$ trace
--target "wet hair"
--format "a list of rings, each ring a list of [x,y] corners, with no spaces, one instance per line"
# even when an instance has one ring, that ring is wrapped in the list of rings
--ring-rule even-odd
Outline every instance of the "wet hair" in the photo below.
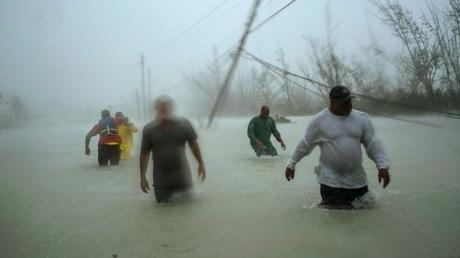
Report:
[[[102,109],[101,116],[104,118],[109,117],[110,116],[110,112],[108,110],[104,109],[103,111]]]
[[[117,117],[124,117],[123,113],[119,111],[120,112],[116,112],[115,115]]]

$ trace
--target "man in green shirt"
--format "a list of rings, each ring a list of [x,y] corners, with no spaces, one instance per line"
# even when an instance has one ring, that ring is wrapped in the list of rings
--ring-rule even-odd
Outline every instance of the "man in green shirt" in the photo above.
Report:
[[[261,109],[260,115],[252,118],[248,126],[248,136],[250,140],[250,143],[255,152],[258,157],[263,156],[274,156],[278,155],[278,154],[275,148],[272,144],[270,140],[272,133],[276,139],[281,145],[282,149],[285,150],[286,146],[281,137],[276,127],[275,121],[269,115],[270,111],[268,106],[264,105]]]

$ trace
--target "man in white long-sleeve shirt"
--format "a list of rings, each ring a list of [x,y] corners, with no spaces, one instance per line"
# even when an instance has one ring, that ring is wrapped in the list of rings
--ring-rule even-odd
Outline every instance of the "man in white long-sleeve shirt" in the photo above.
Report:
[[[357,198],[368,192],[368,184],[367,177],[362,164],[361,143],[365,147],[368,157],[377,164],[379,184],[382,180],[384,188],[390,183],[389,164],[385,151],[381,142],[377,137],[369,117],[364,113],[352,109],[352,95],[346,87],[336,86],[330,91],[330,107],[317,114],[311,121],[307,128],[306,133],[297,146],[288,163],[285,173],[288,182],[294,178],[296,164],[305,156],[309,154],[316,146],[320,146],[320,164],[315,170],[320,187],[322,201],[320,205],[329,208],[352,208],[351,204]]]

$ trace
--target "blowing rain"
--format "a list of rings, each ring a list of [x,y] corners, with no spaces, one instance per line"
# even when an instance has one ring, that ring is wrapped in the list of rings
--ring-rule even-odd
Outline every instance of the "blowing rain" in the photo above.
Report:
[[[460,257],[460,24],[460,1],[373,0],[329,1],[284,0],[118,1],[2,0],[0,4],[0,221],[0,257],[131,257]]]

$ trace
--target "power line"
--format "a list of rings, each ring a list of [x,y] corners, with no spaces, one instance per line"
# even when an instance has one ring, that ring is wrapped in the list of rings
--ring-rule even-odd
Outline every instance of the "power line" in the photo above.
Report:
[[[264,21],[256,25],[255,27],[260,27],[270,19],[272,18],[282,11],[295,1],[296,0],[292,1],[291,2],[284,6],[276,12],[274,14],[270,15],[270,17],[266,19],[264,19]],[[234,34],[238,31],[239,31],[239,28],[238,28],[231,33],[216,44],[218,45],[230,38]],[[265,5],[260,8],[261,10],[265,8],[271,4],[273,0],[269,0]],[[250,31],[252,32],[255,30],[253,29]],[[232,46],[237,44],[235,43]]]
[[[164,44],[163,47],[168,47],[168,46],[173,44],[176,40],[180,39],[180,38],[191,30],[205,20],[223,6],[228,0],[224,0],[216,6],[211,10],[203,16],[193,23],[188,27],[179,33]]]
[[[440,128],[440,126],[430,123],[413,120],[404,118],[394,117],[387,115],[381,113],[376,111],[367,109],[368,110],[363,110],[367,113],[395,120],[409,123],[413,123],[426,126]],[[277,70],[273,69],[273,68],[262,63],[261,62],[262,65],[280,77],[280,78],[285,79],[290,82],[296,86],[309,92],[312,93],[317,96],[324,98],[324,96],[300,84],[293,80],[286,77]],[[243,57],[249,60],[253,60],[247,57]]]
[[[250,33],[254,32],[254,31],[259,29],[263,26],[270,20],[283,11],[297,0],[292,0],[279,9],[267,18],[265,19],[261,22],[255,25],[250,31]],[[238,44],[238,41],[237,41],[232,44],[231,44],[229,48],[216,58],[219,60],[231,53],[232,49]],[[188,78],[183,79],[183,80],[168,87],[171,91],[174,90],[188,81]],[[206,66],[199,69],[195,72],[197,73],[202,71],[208,67]],[[234,6],[229,9],[229,10],[235,7],[240,4],[241,1]],[[267,3],[264,7],[268,6],[268,4]]]
[[[403,107],[410,109],[424,111],[436,115],[440,116],[444,116],[452,118],[460,118],[460,114],[450,112],[436,111],[422,107],[415,106],[403,103],[381,99],[353,92],[353,96],[354,95],[361,98],[368,99],[377,102],[390,104]],[[293,73],[277,66],[267,62],[259,58],[244,50],[244,53],[249,56],[251,60],[255,61],[267,67],[270,67],[271,70],[275,70],[283,74],[290,75],[307,81],[311,83],[319,86],[324,88],[331,89],[333,86],[328,85],[304,76]]]
[[[261,0],[254,0],[253,6],[252,6],[250,15],[249,15],[245,30],[242,35],[234,58],[225,78],[221,88],[218,94],[208,118],[208,122],[207,129],[211,126],[218,109],[219,105],[224,99],[227,90],[231,83],[233,76],[238,64],[240,55],[244,49],[244,46],[251,31],[251,28],[257,13]]]
[[[293,3],[297,0],[291,0],[291,1],[275,12],[267,18],[265,19],[261,22],[255,25],[249,32],[250,33],[254,32],[259,29],[264,25],[270,20],[283,11]],[[234,46],[238,45],[238,41],[237,41],[231,45],[225,52],[218,57],[218,59],[219,59],[224,56],[228,53],[230,53]],[[243,50],[244,52],[244,49]]]
[[[294,84],[294,85],[307,91],[317,96],[322,97],[323,97],[321,94],[314,91],[304,86],[289,78],[283,75],[285,74],[267,64],[262,62],[259,63],[283,79],[285,79],[290,82]],[[254,59],[244,56],[242,57],[248,60],[254,60]]]
[[[203,29],[213,24],[215,24],[216,21],[220,19],[235,8],[245,1],[246,0],[240,0],[235,4],[222,13],[217,17],[213,19],[207,23],[200,27],[196,30],[193,32],[195,33],[202,30]]]
[[[266,23],[284,10],[296,1],[297,0],[291,0],[290,2],[285,5],[277,11],[264,20],[258,24],[253,28],[252,27],[251,32],[253,32],[259,29]]]

